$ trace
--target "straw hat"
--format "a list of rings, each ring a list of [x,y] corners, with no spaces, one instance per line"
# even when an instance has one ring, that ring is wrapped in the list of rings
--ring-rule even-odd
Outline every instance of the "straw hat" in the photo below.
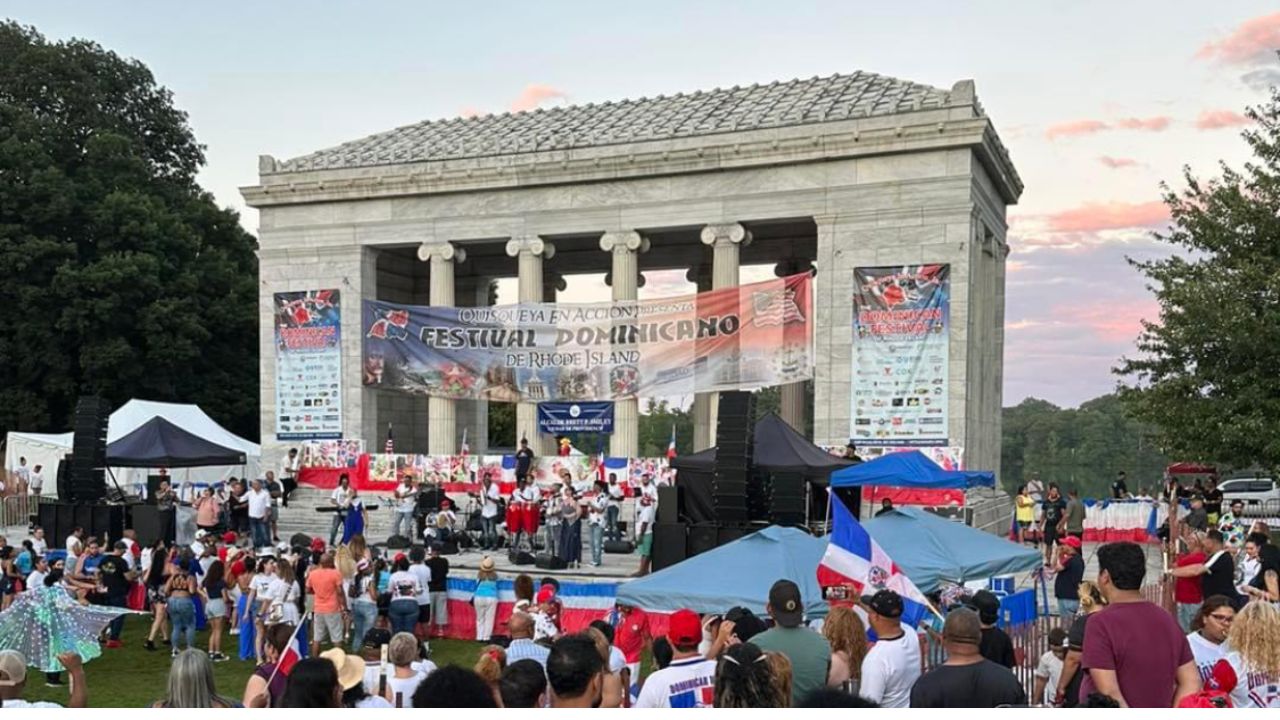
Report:
[[[348,654],[340,648],[333,648],[320,654],[321,657],[333,663],[337,667],[339,683],[344,691],[350,689],[363,682],[366,665],[365,661],[360,657]]]
[[[487,556],[482,559],[479,569],[486,572],[495,570],[495,562],[491,557]]]

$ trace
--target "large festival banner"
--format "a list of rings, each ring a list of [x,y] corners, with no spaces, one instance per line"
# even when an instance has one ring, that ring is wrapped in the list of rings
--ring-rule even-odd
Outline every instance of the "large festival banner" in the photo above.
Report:
[[[861,446],[949,446],[948,411],[949,345],[949,265],[921,265],[913,266],[855,268],[854,283],[852,425],[850,435]]]
[[[585,401],[688,394],[711,391],[748,390],[813,378],[812,282],[809,274],[798,275],[692,295],[654,300],[576,304],[526,304],[468,308],[412,306],[372,301],[363,302],[363,384],[433,396],[504,401]]]
[[[278,440],[336,439],[342,437],[340,314],[338,289],[277,293],[274,296],[276,365],[275,382],[276,411],[275,434]]]

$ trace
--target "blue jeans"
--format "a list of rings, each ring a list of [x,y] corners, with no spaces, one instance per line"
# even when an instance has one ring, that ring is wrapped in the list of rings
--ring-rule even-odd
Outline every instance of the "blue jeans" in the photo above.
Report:
[[[1059,616],[1064,618],[1073,616],[1078,614],[1080,605],[1079,600],[1074,600],[1059,598],[1057,600]]]
[[[179,637],[185,633],[186,637],[186,648],[194,647],[196,627],[195,604],[191,597],[170,597],[167,604],[167,611],[172,625],[171,646],[174,651],[179,650]]]
[[[255,548],[265,548],[271,546],[271,539],[269,529],[269,518],[250,518],[250,527],[252,539]]]
[[[482,517],[481,547],[485,549],[496,549],[498,544],[497,526],[498,522],[497,516],[492,517]]]
[[[606,518],[607,536],[610,541],[617,541],[621,539],[618,524],[618,520],[621,509],[617,506],[611,505],[606,507]]]
[[[415,598],[392,600],[389,607],[388,614],[393,633],[404,632],[413,633],[419,613],[419,607]]]
[[[1186,632],[1190,632],[1190,627],[1193,620],[1200,610],[1201,604],[1177,603],[1176,607],[1177,611],[1177,616],[1180,627]]]
[[[340,535],[343,529],[346,517],[346,511],[334,513],[331,528],[331,533],[329,539],[329,546],[333,546]]]
[[[353,632],[351,642],[351,652],[358,652],[363,646],[365,634],[374,627],[377,619],[378,611],[376,603],[372,602],[365,602],[364,600],[351,603],[352,615],[352,626]]]
[[[121,615],[111,621],[109,625],[109,640],[119,640],[122,631],[125,615]],[[119,595],[117,596],[107,596],[105,603],[108,606],[123,608],[127,608],[127,595]]]
[[[401,531],[402,525],[407,527],[407,537],[413,540],[414,520],[414,509],[404,511],[398,509],[395,513],[392,535],[402,535]]]
[[[596,565],[602,564],[603,541],[604,527],[598,524],[590,524],[590,542],[592,558],[592,562]]]

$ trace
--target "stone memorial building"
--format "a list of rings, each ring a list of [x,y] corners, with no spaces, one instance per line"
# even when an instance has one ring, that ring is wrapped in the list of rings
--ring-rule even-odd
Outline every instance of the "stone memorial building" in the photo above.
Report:
[[[567,275],[605,271],[615,300],[635,299],[643,271],[681,269],[700,290],[737,285],[741,265],[773,264],[779,276],[814,269],[816,328],[813,440],[841,446],[852,436],[851,399],[858,383],[852,369],[854,268],[947,263],[950,268],[950,323],[945,392],[949,444],[963,449],[966,467],[999,470],[1007,206],[1016,202],[1023,187],[1005,148],[967,79],[944,89],[866,72],[585,105],[416,123],[288,160],[260,156],[258,185],[241,189],[248,204],[260,211],[261,375],[262,444],[267,458],[276,459],[286,445],[275,437],[276,344],[273,340],[274,294],[331,288],[341,291],[341,429],[379,449],[389,423],[395,423],[397,452],[454,454],[465,431],[472,453],[514,445],[516,438],[487,438],[486,403],[396,394],[362,387],[360,299],[410,304],[472,306],[491,304],[493,279],[516,276],[520,302],[555,301]],[[639,404],[624,400],[616,405],[611,455],[635,455]],[[697,450],[714,444],[713,399],[699,394],[694,404]],[[804,384],[782,388],[782,415],[795,426],[804,428]],[[517,407],[517,433],[537,438],[534,404]],[[551,440],[543,436],[535,449],[549,452]]]

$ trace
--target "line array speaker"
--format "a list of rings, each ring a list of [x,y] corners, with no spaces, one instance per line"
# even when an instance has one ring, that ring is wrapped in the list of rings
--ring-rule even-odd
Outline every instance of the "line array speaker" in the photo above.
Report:
[[[655,572],[683,561],[686,557],[686,547],[687,539],[686,526],[682,523],[656,523],[654,527],[654,534],[652,548],[651,567]]]
[[[657,514],[656,521],[660,523],[677,523],[685,515],[683,505],[683,487],[679,485],[664,485],[657,488],[658,498]]]
[[[99,503],[105,498],[106,443],[109,411],[105,401],[98,396],[81,396],[77,404],[73,422],[73,439],[71,461],[66,483],[68,494],[63,498],[78,503]]]
[[[771,521],[775,524],[796,526],[803,525],[806,520],[805,480],[803,475],[792,473],[773,473],[770,482],[770,499]]]

